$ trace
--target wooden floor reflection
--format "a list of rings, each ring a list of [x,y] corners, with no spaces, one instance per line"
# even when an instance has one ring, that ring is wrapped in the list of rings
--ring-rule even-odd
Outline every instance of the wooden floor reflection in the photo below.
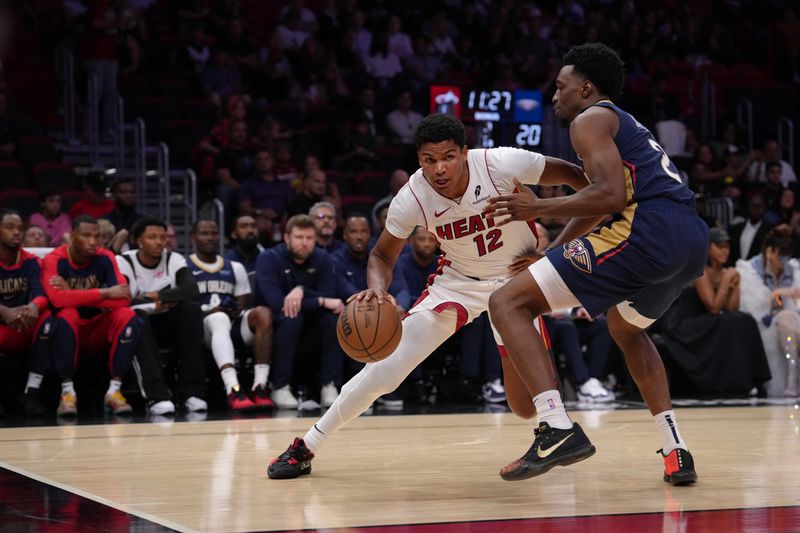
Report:
[[[573,412],[573,418],[582,424],[599,451],[590,460],[524,482],[505,482],[497,475],[500,467],[521,455],[532,442],[531,424],[508,414],[476,414],[361,417],[330,440],[314,462],[312,475],[295,480],[271,482],[264,473],[269,459],[284,450],[294,436],[303,434],[314,419],[260,419],[152,424],[120,424],[0,429],[0,466],[150,522],[178,530],[217,531],[252,531],[450,523],[462,530],[508,531],[526,523],[523,519],[583,517],[637,514],[653,518],[664,531],[682,531],[681,516],[695,511],[725,509],[791,508],[778,522],[756,525],[756,529],[800,530],[800,482],[800,412],[796,405],[761,407],[695,408],[677,411],[682,431],[695,457],[700,480],[694,487],[671,487],[661,480],[662,462],[656,453],[659,443],[651,417],[643,410]],[[14,491],[3,489],[4,501]]]

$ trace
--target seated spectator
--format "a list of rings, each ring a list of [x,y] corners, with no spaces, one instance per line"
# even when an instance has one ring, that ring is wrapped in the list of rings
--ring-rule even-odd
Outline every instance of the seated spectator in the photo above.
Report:
[[[68,244],[60,246],[44,258],[42,280],[43,288],[54,310],[54,320],[52,347],[52,364],[62,384],[61,398],[57,412],[58,416],[75,416],[78,411],[77,397],[73,383],[74,370],[80,354],[108,354],[111,377],[104,401],[106,409],[116,415],[130,413],[132,409],[120,390],[123,379],[131,368],[141,335],[141,326],[130,306],[131,292],[118,267],[113,253],[98,247],[98,225],[95,219],[85,214],[74,218]]]
[[[204,89],[209,98],[217,107],[221,107],[223,102],[233,96],[242,93],[241,74],[238,65],[226,50],[220,47],[215,47],[212,52],[212,61],[207,64],[201,75],[201,82]]]
[[[395,14],[390,14],[387,24],[388,28],[388,50],[396,55],[402,60],[405,58],[413,55],[413,50],[411,40],[408,34],[402,31],[402,23],[400,17]]]
[[[211,351],[224,383],[229,408],[235,412],[251,411],[256,408],[269,408],[274,406],[266,386],[272,350],[272,315],[269,309],[263,306],[251,307],[249,303],[251,290],[247,272],[242,264],[225,259],[218,255],[220,235],[215,221],[200,219],[193,226],[192,237],[197,252],[189,257],[192,268],[192,274],[197,282],[201,307],[203,314],[203,327],[205,344]],[[254,347],[255,377],[251,392],[252,400],[241,389],[234,364],[235,348]]]
[[[330,202],[318,202],[311,207],[308,213],[313,221],[316,231],[316,246],[323,249],[329,253],[333,253],[345,248],[345,244],[335,237],[338,217],[335,207]]]
[[[387,89],[391,80],[402,73],[403,68],[399,57],[389,50],[388,45],[388,36],[385,32],[379,34],[372,42],[369,53],[364,59],[364,65],[367,73],[375,79],[377,86],[383,89]]]
[[[324,170],[314,170],[305,174],[302,184],[302,188],[290,203],[287,215],[292,216],[298,214],[307,214],[313,205],[326,199],[327,191],[327,182]]]
[[[98,219],[99,243],[100,247],[108,250],[115,254],[121,253],[128,243],[129,232],[124,229],[117,232],[115,226],[106,219],[102,218]]]
[[[135,223],[144,216],[136,211],[137,196],[134,183],[133,178],[122,178],[115,181],[111,186],[112,199],[114,203],[114,207],[112,211],[103,217],[113,224],[114,228],[118,231],[125,230],[130,233]]]
[[[685,373],[696,392],[744,396],[759,388],[770,379],[770,370],[755,320],[750,314],[739,311],[741,277],[737,269],[725,267],[730,251],[730,238],[723,228],[711,228],[708,262],[701,277],[683,291],[681,295],[664,317],[662,329],[669,356]]]
[[[243,215],[239,214],[233,221],[233,228],[231,231],[230,238],[233,245],[229,251],[224,255],[225,259],[238,262],[242,264],[248,274],[254,273],[258,255],[266,249],[259,242],[259,231],[256,220],[250,215]],[[274,229],[279,231],[279,227]]]
[[[800,312],[796,301],[800,298],[800,264],[788,255],[792,251],[791,229],[783,225],[771,229],[764,238],[760,254],[748,260],[737,260],[736,268],[741,278],[741,309],[754,317],[758,324],[772,379],[765,385],[769,397],[796,397],[798,392],[798,344],[797,337],[800,333]]]
[[[30,353],[29,371],[23,404],[24,414],[32,416],[43,416],[46,411],[38,392],[45,373],[49,370],[51,362],[51,333],[53,326],[48,303],[41,284],[41,262],[37,257],[22,249],[21,244],[23,223],[18,213],[11,210],[1,209],[0,214],[0,303],[0,344],[4,352],[22,355]]]
[[[370,132],[370,121],[364,116],[357,116],[345,135],[342,151],[334,160],[333,165],[337,168],[347,172],[357,172],[363,170],[373,170],[377,168],[378,158],[375,152],[377,144],[377,137]]]
[[[318,370],[304,364],[304,381],[315,380],[320,385],[320,404],[324,407],[331,406],[338,395],[336,384],[341,382],[344,355],[336,339],[336,319],[344,308],[344,302],[336,296],[336,276],[333,264],[328,253],[315,247],[315,225],[308,215],[295,215],[287,221],[283,244],[269,249],[259,256],[256,266],[257,288],[257,303],[266,303],[272,311],[274,318],[274,351],[270,377],[272,392],[271,397],[277,408],[294,410],[299,405],[291,387],[292,377],[295,367],[294,363],[302,338],[312,342],[320,358]],[[313,380],[317,372],[320,379]]]
[[[107,196],[107,177],[105,173],[101,171],[92,171],[85,176],[83,182],[84,193],[84,198],[72,205],[69,211],[70,218],[74,220],[77,216],[85,214],[95,218],[100,218],[111,212],[114,208],[114,204]]]
[[[725,176],[722,163],[716,158],[709,144],[701,144],[695,149],[692,161],[692,168],[689,174],[691,188],[696,192],[712,195],[718,195],[723,189]]]
[[[788,162],[782,159],[781,148],[777,141],[773,139],[769,139],[764,142],[763,149],[753,155],[753,161],[749,167],[748,172],[748,176],[751,181],[767,182],[767,163],[776,162],[781,165],[781,180],[784,187],[788,186],[792,183],[798,181],[793,168]]]
[[[225,206],[226,210],[232,208],[242,183],[254,173],[254,156],[247,130],[247,124],[242,120],[231,120],[230,125],[228,146],[222,150],[216,159],[216,171],[217,185],[216,197],[222,201]]]
[[[437,80],[442,66],[442,62],[439,57],[433,54],[428,39],[424,35],[420,34],[414,38],[414,53],[404,58],[404,63],[405,71],[410,75],[414,89],[419,89],[426,88]]]
[[[39,191],[40,211],[31,215],[29,221],[29,226],[34,225],[41,227],[47,235],[48,246],[59,246],[64,242],[71,229],[71,220],[68,214],[61,211],[62,201],[62,194],[60,189],[54,186],[45,186]]]
[[[389,185],[390,191],[388,195],[376,201],[375,205],[373,207],[371,215],[372,224],[378,229],[377,218],[378,212],[384,208],[389,206],[392,200],[402,188],[409,180],[409,176],[408,172],[402,169],[395,169],[391,174],[389,180]],[[381,227],[376,235],[379,235],[383,228]]]
[[[292,160],[291,146],[285,142],[277,144],[275,151],[274,171],[278,179],[289,183],[295,186],[295,181],[298,177],[298,171]]]
[[[404,91],[398,94],[396,101],[396,108],[387,115],[387,123],[388,129],[395,141],[400,143],[409,145],[414,144],[414,134],[418,125],[422,119],[422,115],[416,112],[411,109],[412,99],[410,91]]]
[[[183,255],[165,250],[167,225],[159,219],[145,216],[134,225],[132,237],[138,248],[116,256],[119,269],[128,281],[133,299],[133,308],[143,325],[143,349],[137,354],[140,361],[140,383],[149,402],[148,409],[152,415],[162,415],[175,411],[171,401],[171,392],[165,380],[159,348],[170,348],[175,359],[179,360],[178,389],[187,412],[204,412],[208,408],[205,400],[206,384],[206,369],[201,337],[197,333],[202,330],[202,314],[197,300],[199,293],[197,284]]]
[[[36,225],[29,225],[25,230],[23,235],[22,246],[29,248],[44,248],[49,246],[48,237],[43,228]]]
[[[176,252],[176,234],[174,226],[172,224],[168,224],[167,226],[165,246],[166,251],[171,252]]]
[[[247,109],[245,99],[237,95],[233,95],[228,99],[224,108],[225,112],[223,118],[214,125],[209,136],[203,139],[199,142],[198,147],[203,153],[213,156],[217,156],[229,145],[230,135],[231,123],[235,121],[246,121],[247,115]]]
[[[731,237],[729,265],[735,264],[738,259],[749,259],[759,254],[762,249],[762,243],[766,235],[773,227],[764,218],[766,210],[766,201],[763,192],[757,191],[748,197],[746,220],[732,225],[728,228]]]
[[[255,216],[256,220],[267,219],[272,226],[278,228],[285,220],[285,216],[295,192],[286,181],[278,180],[273,172],[273,161],[270,152],[266,150],[255,150],[255,175],[243,182],[239,194],[239,213]],[[259,223],[260,228],[264,227],[265,223]]]
[[[209,40],[204,31],[203,27],[199,24],[193,26],[190,33],[189,41],[185,46],[181,54],[181,63],[189,66],[196,75],[201,76],[211,57],[211,50],[208,44]]]
[[[780,164],[775,161],[766,163],[766,180],[762,186],[765,197],[769,208],[775,208],[779,201],[780,196],[785,187],[782,182],[782,170]]]

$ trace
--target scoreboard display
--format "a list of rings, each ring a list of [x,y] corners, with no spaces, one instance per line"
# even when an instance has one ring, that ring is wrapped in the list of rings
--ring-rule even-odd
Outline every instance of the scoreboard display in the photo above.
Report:
[[[495,146],[517,146],[523,148],[534,148],[539,146],[541,142],[543,110],[541,91],[522,89],[512,91],[502,90],[489,90],[456,86],[435,85],[430,87],[430,113],[449,113],[455,115],[467,124],[475,125],[478,129],[480,147],[489,148]]]

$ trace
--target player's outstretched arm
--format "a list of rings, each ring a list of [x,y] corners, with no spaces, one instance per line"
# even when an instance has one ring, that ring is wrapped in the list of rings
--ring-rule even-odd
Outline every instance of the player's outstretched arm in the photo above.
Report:
[[[388,293],[388,289],[392,281],[393,268],[406,242],[405,240],[396,237],[384,229],[372,250],[368,259],[367,274],[367,283],[368,289],[350,297],[348,303],[355,299],[363,300],[377,297],[379,304],[388,299],[396,306],[395,298]]]
[[[539,181],[540,185],[554,186],[557,185],[566,185],[575,191],[581,190],[590,184],[590,181],[579,166],[561,159],[547,156],[545,166]]]

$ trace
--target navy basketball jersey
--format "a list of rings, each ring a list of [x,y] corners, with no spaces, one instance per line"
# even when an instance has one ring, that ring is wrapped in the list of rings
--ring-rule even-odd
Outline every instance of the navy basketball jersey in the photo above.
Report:
[[[624,164],[628,204],[637,203],[656,198],[671,200],[678,203],[694,206],[694,194],[683,180],[677,169],[655,139],[651,132],[631,115],[618,107],[610,101],[605,100],[593,105],[613,110],[619,117],[619,128],[614,140]]]
[[[39,258],[22,249],[18,253],[17,261],[12,265],[5,265],[0,262],[0,305],[7,307],[16,307],[29,304],[37,298],[41,298],[44,306],[47,301],[44,297],[44,293],[40,281],[41,270]]]
[[[200,295],[198,300],[204,311],[216,308],[237,309],[237,297],[251,293],[247,272],[242,264],[219,256],[215,263],[206,263],[200,260],[195,253],[189,257],[191,271],[197,283]]]

